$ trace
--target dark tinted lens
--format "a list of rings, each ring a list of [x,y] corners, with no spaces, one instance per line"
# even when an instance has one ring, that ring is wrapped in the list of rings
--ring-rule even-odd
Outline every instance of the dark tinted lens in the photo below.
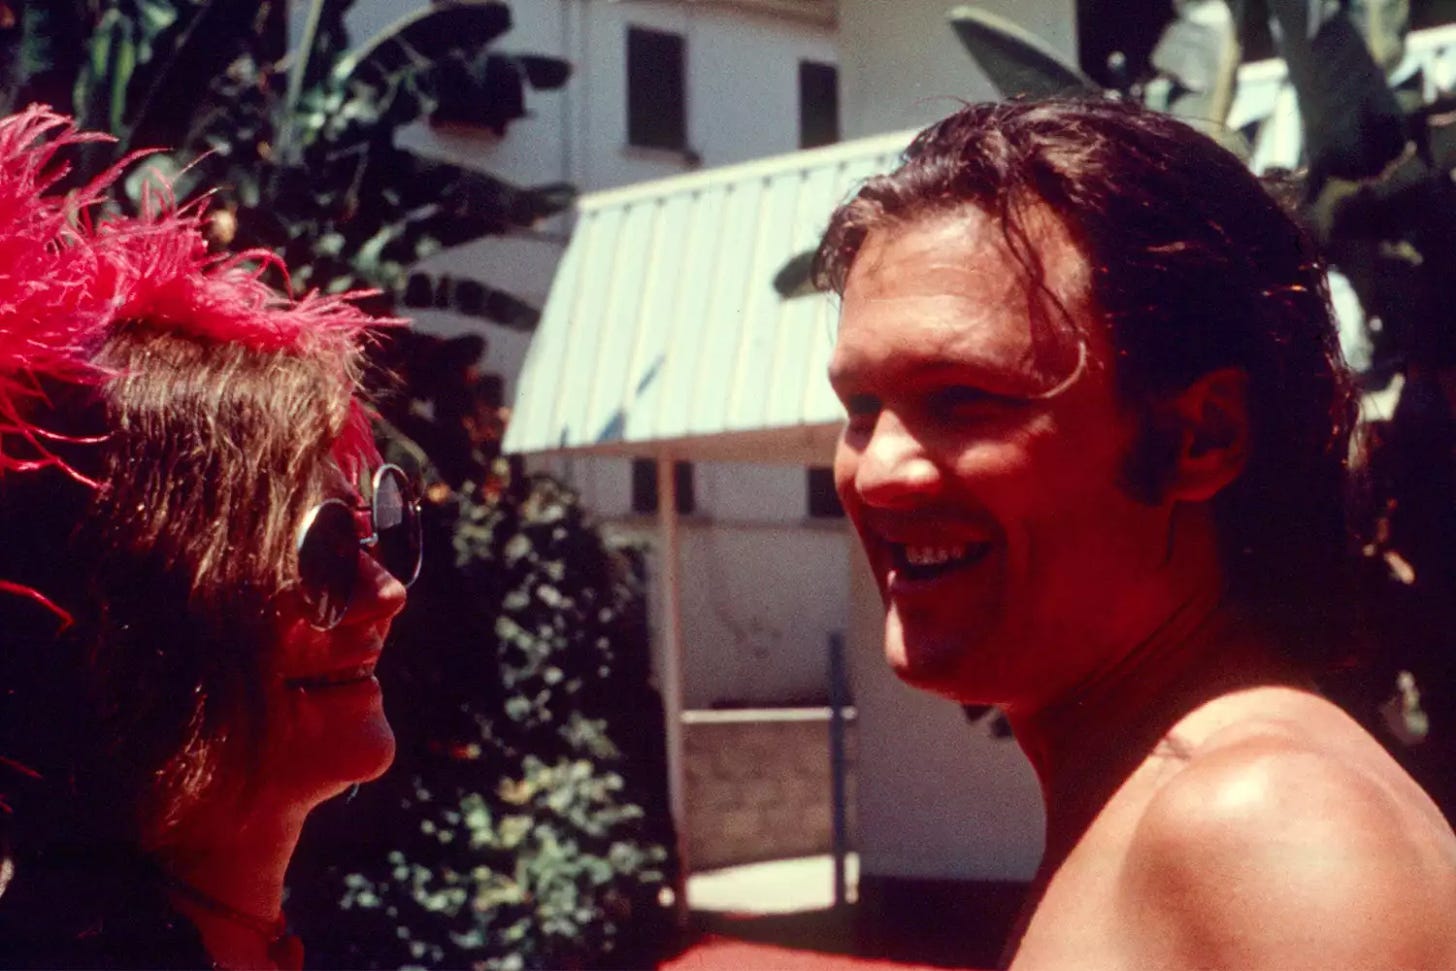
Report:
[[[393,467],[384,467],[378,475],[373,498],[374,528],[378,537],[376,556],[389,572],[407,586],[413,582],[419,572],[421,553],[421,529],[418,511],[410,499],[411,490],[403,472]]]
[[[314,613],[311,619],[316,626],[331,627],[337,624],[348,609],[357,575],[359,542],[353,511],[342,502],[331,500],[321,505],[305,533],[299,547],[299,572],[303,597]]]

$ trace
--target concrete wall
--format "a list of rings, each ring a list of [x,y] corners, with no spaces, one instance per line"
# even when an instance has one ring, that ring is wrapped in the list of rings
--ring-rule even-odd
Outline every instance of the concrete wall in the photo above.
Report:
[[[832,848],[832,812],[828,709],[783,711],[687,712],[685,731],[687,828],[685,836],[687,858],[694,871],[752,862],[828,853]],[[853,720],[846,722],[849,808],[853,810],[855,726]]]
[[[946,16],[956,0],[839,0],[841,100],[845,138],[851,138],[923,126],[955,110],[957,99],[973,101],[997,97],[992,87],[951,32]],[[974,5],[1007,18],[1039,36],[1072,63],[1076,63],[1077,41],[1074,0],[982,0]]]

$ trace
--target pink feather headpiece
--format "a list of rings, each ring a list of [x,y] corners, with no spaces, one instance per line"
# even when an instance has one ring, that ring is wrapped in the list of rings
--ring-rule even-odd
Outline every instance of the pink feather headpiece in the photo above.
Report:
[[[71,120],[39,105],[0,121],[0,474],[59,462],[45,445],[50,434],[26,421],[26,402],[42,394],[41,379],[84,382],[101,378],[90,360],[113,326],[134,319],[220,343],[239,343],[261,350],[345,358],[355,350],[367,329],[401,322],[370,317],[350,301],[364,294],[285,297],[261,279],[268,266],[282,267],[266,250],[221,257],[208,254],[201,205],[176,208],[165,189],[149,192],[140,217],[101,216],[97,211],[128,158],[82,188],[63,195],[49,192],[69,169],[57,154],[79,143],[112,140],[104,134],[79,132]],[[20,456],[5,447],[16,435],[29,444]]]
[[[52,381],[86,384],[106,377],[92,359],[115,325],[136,320],[219,343],[239,343],[259,350],[338,358],[341,364],[354,353],[368,328],[402,322],[370,317],[350,301],[365,294],[285,296],[261,279],[269,265],[283,269],[272,254],[259,250],[221,258],[207,253],[203,205],[175,206],[167,189],[153,189],[143,201],[141,217],[108,216],[98,212],[130,156],[83,187],[63,194],[52,191],[70,169],[60,156],[66,149],[82,143],[113,140],[108,135],[78,131],[73,121],[44,107],[34,106],[0,121],[0,476],[54,465],[79,478],[49,447],[60,437],[26,418]],[[339,447],[346,454],[372,451],[367,422],[356,404]],[[0,590],[44,597],[0,579]]]

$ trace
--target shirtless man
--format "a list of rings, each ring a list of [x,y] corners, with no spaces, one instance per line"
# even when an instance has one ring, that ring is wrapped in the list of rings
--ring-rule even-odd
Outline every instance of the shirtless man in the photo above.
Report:
[[[1020,939],[1011,942],[1014,968],[1456,968],[1456,838],[1433,803],[1362,728],[1313,689],[1312,675],[1345,650],[1345,460],[1353,412],[1321,273],[1301,233],[1235,157],[1173,120],[1114,102],[972,105],[921,134],[898,172],[872,180],[835,214],[816,265],[820,285],[842,294],[842,315],[829,375],[849,414],[836,459],[836,482],[886,601],[885,655],[906,682],[960,702],[1001,705],[1039,777],[1047,809],[1046,852]]]

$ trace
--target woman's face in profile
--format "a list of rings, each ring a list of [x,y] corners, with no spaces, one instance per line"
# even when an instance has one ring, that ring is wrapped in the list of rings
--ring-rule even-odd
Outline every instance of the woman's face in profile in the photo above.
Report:
[[[350,551],[357,560],[358,573],[348,607],[338,624],[326,630],[315,627],[314,614],[296,589],[285,590],[277,602],[276,646],[264,668],[267,707],[258,792],[308,808],[356,783],[373,779],[387,769],[394,755],[394,736],[383,709],[381,687],[373,674],[391,625],[407,598],[403,584],[363,549],[354,544]],[[329,495],[356,507],[362,500],[341,473],[333,478]],[[371,535],[370,512],[357,512],[358,535]]]

